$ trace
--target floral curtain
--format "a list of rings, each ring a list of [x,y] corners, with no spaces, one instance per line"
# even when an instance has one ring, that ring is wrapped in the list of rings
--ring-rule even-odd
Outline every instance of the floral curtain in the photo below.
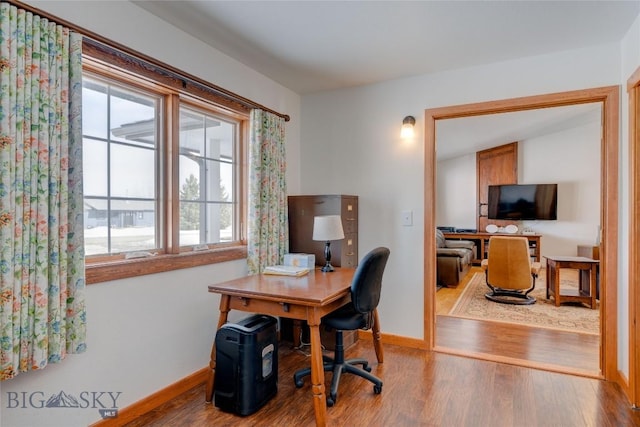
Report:
[[[266,266],[281,264],[285,253],[288,251],[288,225],[286,181],[285,134],[285,120],[276,115],[259,109],[251,111],[250,124],[249,175],[248,243],[248,265],[250,274],[259,274]]]
[[[79,353],[85,350],[86,323],[85,319],[82,178],[81,93],[81,36],[53,22],[3,2],[0,6],[0,380],[6,380],[24,371],[40,369],[63,359],[67,353]]]

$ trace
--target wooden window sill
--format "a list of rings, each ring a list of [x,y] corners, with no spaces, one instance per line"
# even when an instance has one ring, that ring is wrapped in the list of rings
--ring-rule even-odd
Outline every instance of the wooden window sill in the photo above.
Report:
[[[86,283],[91,284],[169,271],[242,259],[247,259],[247,249],[245,245],[236,246],[220,248],[199,252],[186,252],[178,254],[165,254],[147,258],[127,259],[104,262],[87,262],[85,267]]]

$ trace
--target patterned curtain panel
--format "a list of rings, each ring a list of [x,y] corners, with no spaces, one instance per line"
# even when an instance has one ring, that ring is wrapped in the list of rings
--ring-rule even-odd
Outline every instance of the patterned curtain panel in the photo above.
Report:
[[[24,371],[42,369],[48,364],[62,360],[67,353],[84,352],[86,327],[85,319],[82,178],[81,94],[81,36],[45,19],[2,2],[0,8],[0,377],[4,381]]]
[[[250,274],[259,274],[266,266],[281,264],[285,253],[288,251],[288,223],[286,182],[285,133],[285,120],[276,115],[257,109],[251,112],[250,142],[249,155],[249,197],[248,220],[248,268]]]

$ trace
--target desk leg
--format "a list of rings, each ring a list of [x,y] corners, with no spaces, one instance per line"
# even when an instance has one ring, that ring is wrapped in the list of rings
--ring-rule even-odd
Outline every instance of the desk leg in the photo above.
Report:
[[[598,265],[594,264],[591,266],[590,273],[590,285],[591,309],[595,309],[596,307],[596,286],[597,278],[596,280],[597,274],[597,266]]]
[[[206,402],[211,403],[213,400],[214,386],[216,362],[216,358],[215,337],[212,346],[210,358],[210,376],[206,388],[206,394],[205,396]],[[218,326],[216,331],[222,327],[227,322],[230,304],[230,295],[222,295],[220,300],[219,313],[220,311]]]
[[[375,351],[378,363],[383,363],[384,356],[381,338],[379,316],[376,308],[373,312],[373,324],[372,328],[373,340]]]
[[[560,268],[561,267],[557,266],[554,269],[554,284],[555,306],[559,307],[561,302],[560,299]]]
[[[547,264],[547,268],[545,280],[546,284],[546,299],[548,300],[550,297],[550,293],[551,275],[553,271],[553,267],[551,263],[549,261]]]
[[[324,373],[320,335],[319,324],[319,320],[308,321],[310,329],[311,353],[311,378],[314,408],[315,414],[316,426],[324,427],[326,424],[326,416],[327,412],[326,405],[326,398],[324,380]]]

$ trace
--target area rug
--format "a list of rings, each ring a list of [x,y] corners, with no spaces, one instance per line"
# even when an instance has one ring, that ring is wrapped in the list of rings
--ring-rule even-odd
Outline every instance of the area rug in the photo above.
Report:
[[[519,324],[551,329],[599,335],[599,301],[596,309],[591,309],[585,306],[574,304],[566,304],[556,307],[552,298],[547,301],[544,275],[537,278],[535,289],[529,294],[537,299],[536,303],[531,305],[515,305],[498,303],[487,300],[484,295],[490,291],[486,284],[485,273],[475,273],[450,311],[449,316],[498,322]],[[577,287],[577,274],[575,278],[561,278],[561,287],[570,286]]]

